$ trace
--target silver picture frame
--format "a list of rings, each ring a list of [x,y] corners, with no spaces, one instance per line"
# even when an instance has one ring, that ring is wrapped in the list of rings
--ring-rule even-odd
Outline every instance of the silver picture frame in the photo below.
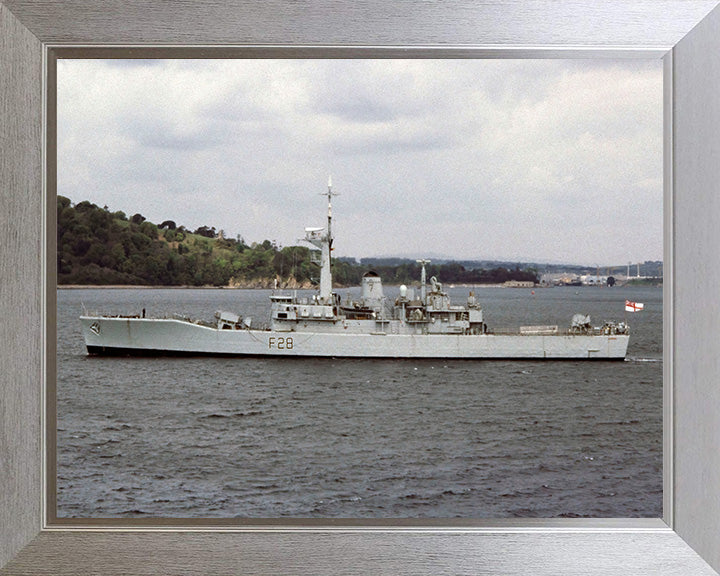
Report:
[[[720,342],[715,336],[715,250],[720,238],[714,219],[720,204],[716,131],[720,124],[720,11],[715,0],[620,1],[609,3],[506,0],[486,3],[463,0],[450,6],[437,2],[318,2],[296,3],[217,0],[205,2],[65,1],[39,4],[30,0],[0,0],[0,139],[3,148],[0,163],[0,283],[0,343],[0,413],[0,574],[171,573],[245,573],[326,574],[348,573],[619,574],[715,574],[720,565],[720,422],[718,381]],[[333,520],[287,525],[209,525],[142,523],[115,525],[95,521],[64,527],[53,521],[49,476],[55,436],[48,426],[47,382],[54,382],[54,258],[46,252],[55,217],[44,196],[53,183],[54,138],[47,131],[47,113],[54,105],[54,93],[47,81],[56,54],[96,57],[112,47],[135,51],[165,48],[174,54],[202,55],[220,47],[295,57],[491,57],[558,58],[656,57],[664,59],[665,113],[665,165],[664,512],[663,519],[570,520],[404,523],[388,521],[371,525]]]

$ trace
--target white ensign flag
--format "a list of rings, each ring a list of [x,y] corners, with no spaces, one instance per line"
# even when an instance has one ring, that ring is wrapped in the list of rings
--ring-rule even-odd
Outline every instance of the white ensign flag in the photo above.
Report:
[[[635,312],[643,310],[644,305],[643,303],[633,302],[626,300],[625,305],[625,311],[628,312]]]

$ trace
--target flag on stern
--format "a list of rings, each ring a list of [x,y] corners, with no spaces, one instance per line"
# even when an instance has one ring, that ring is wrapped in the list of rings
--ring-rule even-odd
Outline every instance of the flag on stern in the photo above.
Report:
[[[644,304],[642,303],[634,302],[627,300],[626,299],[625,306],[625,311],[628,312],[637,312],[643,310],[644,306]]]

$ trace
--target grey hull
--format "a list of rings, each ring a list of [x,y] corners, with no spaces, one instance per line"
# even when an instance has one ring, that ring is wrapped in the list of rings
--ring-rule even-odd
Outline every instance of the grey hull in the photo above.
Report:
[[[177,319],[121,318],[83,315],[80,319],[88,352],[94,354],[257,356],[300,357],[397,358],[514,359],[576,359],[621,360],[626,357],[629,335],[582,334],[578,335],[563,334],[543,335],[497,334],[464,335],[458,334],[414,334],[318,332],[294,332],[244,329],[240,330],[226,330]]]

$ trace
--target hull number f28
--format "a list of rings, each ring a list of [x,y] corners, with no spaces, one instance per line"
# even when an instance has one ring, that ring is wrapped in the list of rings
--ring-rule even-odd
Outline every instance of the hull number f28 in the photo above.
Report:
[[[288,350],[292,350],[294,345],[292,337],[270,337],[268,341],[268,345],[269,349]]]

